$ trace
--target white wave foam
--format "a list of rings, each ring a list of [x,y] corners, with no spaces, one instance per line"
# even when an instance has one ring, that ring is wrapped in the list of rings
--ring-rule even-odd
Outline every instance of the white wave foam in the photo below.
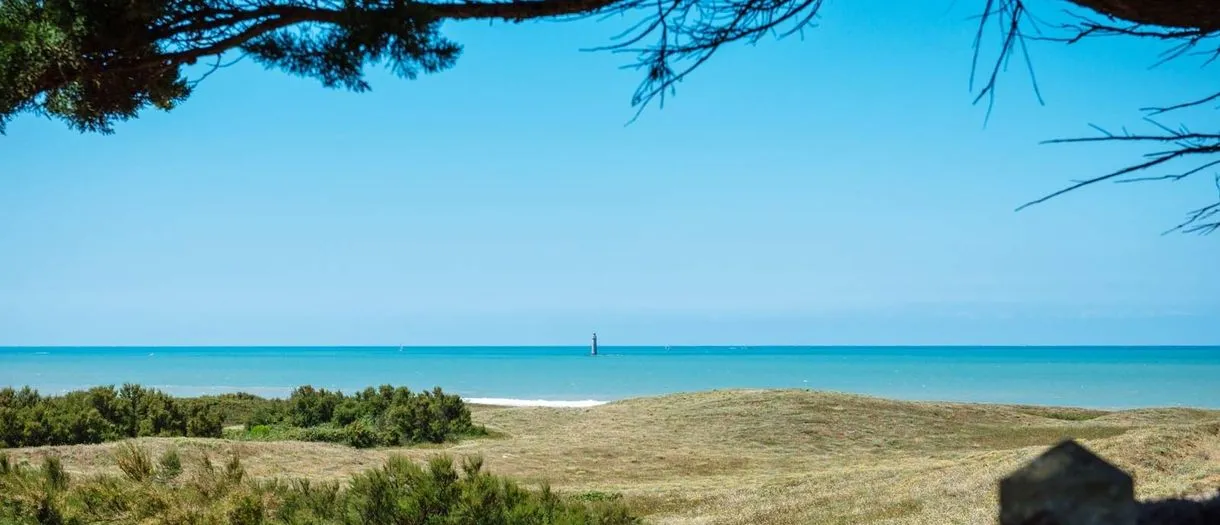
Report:
[[[464,401],[471,404],[516,407],[542,407],[565,408],[587,408],[606,404],[608,401],[588,400],[568,401],[546,400],[535,400],[500,398],[463,398]]]

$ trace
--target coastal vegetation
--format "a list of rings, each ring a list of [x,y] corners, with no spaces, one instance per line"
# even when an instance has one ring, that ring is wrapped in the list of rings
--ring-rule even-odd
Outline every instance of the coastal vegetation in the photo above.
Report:
[[[343,443],[360,448],[442,442],[464,436],[482,435],[485,431],[472,423],[469,409],[458,396],[444,393],[440,388],[416,393],[406,388],[383,385],[350,395],[306,385],[296,388],[287,399],[269,399],[242,393],[186,398],[174,398],[158,390],[127,383],[120,388],[101,386],[57,396],[46,396],[30,388],[0,388],[0,447],[89,444],[135,437],[229,437],[235,439],[317,441]]]
[[[0,447],[17,447],[98,443],[127,437],[172,436],[220,437],[222,429],[221,417],[210,404],[184,402],[160,391],[132,384],[125,384],[120,388],[101,386],[57,396],[45,396],[27,386],[20,389],[0,388]]]
[[[359,448],[378,446],[399,446],[423,443],[441,443],[461,437],[485,434],[485,430],[473,424],[469,409],[458,395],[445,394],[438,386],[431,391],[413,392],[407,388],[382,385],[376,388],[369,387],[352,395],[305,386],[296,388],[285,401],[263,400],[252,410],[242,429],[224,436],[234,439],[315,441],[344,443]]]
[[[347,525],[631,525],[640,523],[622,503],[605,500],[594,501],[559,495],[545,486],[537,490],[527,489],[508,479],[487,473],[480,457],[465,457],[458,466],[447,456],[436,456],[422,466],[403,457],[391,457],[380,466],[354,475],[348,483],[287,479],[257,480],[248,476],[239,456],[232,455],[218,465],[205,453],[196,455],[190,468],[184,469],[177,448],[169,448],[154,462],[146,449],[128,442],[117,448],[112,457],[122,473],[88,477],[70,476],[57,456],[46,456],[38,466],[17,465],[6,455],[0,453],[0,523],[28,524],[143,523],[157,524],[224,523],[235,525],[276,524]]]
[[[942,524],[995,523],[997,481],[1064,438],[1074,438],[1136,478],[1139,499],[1209,496],[1220,486],[1220,411],[1177,408],[1108,410],[956,403],[909,402],[802,390],[728,390],[632,399],[590,408],[494,407],[468,404],[473,424],[499,436],[424,447],[359,449],[336,443],[147,437],[130,440],[148,452],[148,458],[125,468],[117,460],[127,442],[7,450],[12,464],[37,469],[50,457],[59,458],[73,485],[101,476],[125,476],[130,469],[156,481],[162,457],[176,450],[183,472],[173,484],[192,478],[205,454],[220,465],[239,455],[247,482],[289,479],[345,486],[358,476],[384,466],[392,457],[404,457],[424,466],[435,457],[483,456],[487,470],[537,492],[546,482],[562,500],[623,506],[629,513],[655,525]],[[268,512],[280,500],[268,495]]]

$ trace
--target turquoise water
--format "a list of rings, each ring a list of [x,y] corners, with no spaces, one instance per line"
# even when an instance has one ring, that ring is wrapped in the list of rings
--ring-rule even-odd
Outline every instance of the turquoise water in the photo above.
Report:
[[[438,386],[466,397],[569,401],[580,400],[613,400],[644,395],[726,388],[804,388],[858,393],[902,399],[997,402],[1117,408],[1156,406],[1191,406],[1220,408],[1220,347],[681,347],[602,347],[600,357],[589,357],[587,347],[275,348],[253,347],[200,348],[190,347],[0,348],[0,385],[29,385],[50,393],[94,385],[133,382],[155,386],[179,395],[241,390],[263,395],[282,395],[301,383],[347,390],[385,383],[406,385],[415,389]]]

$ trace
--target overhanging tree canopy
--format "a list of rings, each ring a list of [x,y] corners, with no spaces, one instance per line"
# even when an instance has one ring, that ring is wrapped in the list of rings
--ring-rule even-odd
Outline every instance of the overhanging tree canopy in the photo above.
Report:
[[[384,64],[405,79],[450,68],[458,58],[460,47],[439,33],[443,20],[491,20],[514,21],[626,14],[638,22],[603,50],[633,53],[645,77],[631,102],[641,108],[666,93],[726,44],[756,41],[767,35],[787,36],[809,26],[825,0],[468,0],[446,1],[368,0],[0,0],[0,130],[16,114],[33,113],[59,119],[80,131],[109,133],[116,121],[130,119],[149,106],[167,110],[186,99],[201,78],[187,79],[183,69],[202,60],[219,69],[221,56],[246,55],[267,66],[321,81],[327,87],[368,90],[362,71],[370,64]],[[1013,56],[1024,56],[1027,38],[1072,41],[1111,34],[1173,42],[1172,58],[1201,48],[1220,58],[1220,45],[1205,46],[1220,32],[1220,3],[1207,0],[1061,0],[1065,6],[1083,7],[1072,23],[1041,28],[1022,0],[974,0],[981,3],[975,65],[980,81],[976,101],[991,97],[1002,65]],[[1220,164],[1220,133],[1201,133],[1163,126],[1147,135],[1103,135],[1066,141],[1122,141],[1158,144],[1158,150],[1139,162],[1121,170],[1077,182],[1034,203],[1098,182],[1158,179],[1179,181]],[[1176,230],[1207,233],[1220,229],[1220,201],[1192,212]],[[1001,50],[992,62],[980,63],[978,52],[986,32],[998,32]],[[1149,110],[1156,115],[1220,101],[1219,93],[1171,106]],[[1180,171],[1156,172],[1176,163],[1188,166]]]

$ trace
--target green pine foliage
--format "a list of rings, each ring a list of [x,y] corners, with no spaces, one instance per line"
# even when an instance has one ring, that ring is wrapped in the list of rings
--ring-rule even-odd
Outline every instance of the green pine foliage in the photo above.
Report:
[[[621,501],[592,501],[557,494],[544,487],[540,490],[525,489],[511,480],[485,472],[480,458],[467,458],[457,467],[451,458],[439,457],[422,466],[401,457],[393,457],[382,466],[354,476],[347,484],[278,479],[263,481],[249,479],[236,455],[219,468],[205,454],[175,480],[162,476],[95,476],[69,480],[58,460],[50,457],[41,468],[13,464],[0,471],[0,523],[46,523],[69,524],[100,523],[187,523],[356,525],[636,525],[641,523]],[[134,445],[120,454],[146,458],[150,455]]]
[[[324,86],[363,91],[370,89],[363,75],[367,65],[381,64],[405,79],[450,68],[461,51],[459,46],[439,35],[439,19],[407,2],[396,0],[352,0],[340,2],[300,2],[292,0],[129,0],[121,2],[69,0],[5,0],[0,3],[0,135],[11,117],[27,112],[58,119],[81,131],[111,133],[114,123],[134,118],[145,108],[170,110],[189,97],[201,73],[189,80],[186,70],[202,58],[215,66],[224,53],[247,55],[265,66],[320,81]]]

